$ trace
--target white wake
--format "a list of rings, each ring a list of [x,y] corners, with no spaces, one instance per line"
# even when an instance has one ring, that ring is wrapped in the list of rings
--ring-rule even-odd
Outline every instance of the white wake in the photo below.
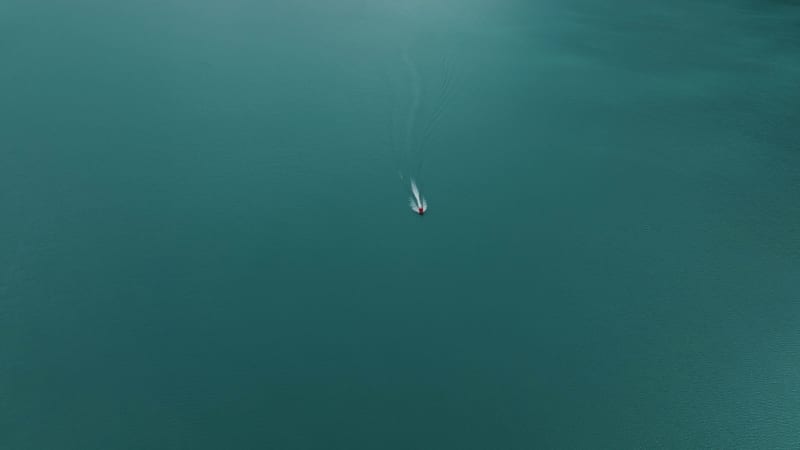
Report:
[[[419,213],[420,208],[423,212],[427,212],[427,202],[425,198],[421,195],[416,183],[412,178],[411,183],[411,189],[412,195],[410,198],[410,207],[414,212]]]

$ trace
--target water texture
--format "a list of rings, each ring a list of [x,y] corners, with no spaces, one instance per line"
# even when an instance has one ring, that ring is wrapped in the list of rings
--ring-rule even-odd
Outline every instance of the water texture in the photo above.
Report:
[[[0,450],[76,449],[378,449],[693,448],[800,449],[800,5],[789,1],[587,0],[271,1],[49,2],[6,0],[0,10]],[[423,218],[408,210],[409,177],[416,178],[430,208]]]

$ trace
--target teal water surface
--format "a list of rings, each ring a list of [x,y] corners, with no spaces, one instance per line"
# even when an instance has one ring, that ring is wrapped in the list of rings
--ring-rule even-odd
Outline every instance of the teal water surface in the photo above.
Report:
[[[273,449],[800,448],[800,91],[800,6],[790,1],[612,1],[567,0],[297,1],[38,2],[10,0],[0,6],[0,449]],[[408,178],[416,176],[431,208],[423,218],[408,210]]]

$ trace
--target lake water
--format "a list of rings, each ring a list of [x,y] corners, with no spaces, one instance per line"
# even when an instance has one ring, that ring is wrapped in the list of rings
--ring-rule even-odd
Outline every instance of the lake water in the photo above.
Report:
[[[800,438],[800,5],[791,1],[579,0],[291,1],[42,2],[9,0],[0,7],[0,449],[290,449],[799,448]],[[408,182],[415,176],[431,209],[421,218],[408,208]]]

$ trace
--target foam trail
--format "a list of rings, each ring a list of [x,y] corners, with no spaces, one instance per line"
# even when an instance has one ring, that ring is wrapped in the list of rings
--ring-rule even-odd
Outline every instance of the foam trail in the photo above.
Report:
[[[420,194],[417,186],[414,180],[412,178],[411,183],[411,185],[412,193],[417,204],[421,206],[422,203]]]
[[[415,181],[412,178],[411,183],[411,190],[413,195],[410,199],[410,206],[414,211],[419,213],[420,208],[424,213],[427,209],[427,202],[421,195]]]

